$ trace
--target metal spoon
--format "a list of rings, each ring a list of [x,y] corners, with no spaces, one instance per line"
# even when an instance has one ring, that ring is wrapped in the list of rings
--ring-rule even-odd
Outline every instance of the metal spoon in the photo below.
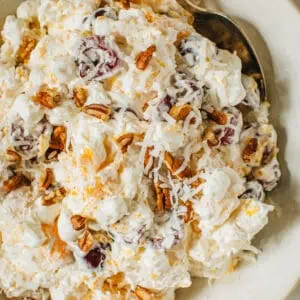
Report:
[[[245,33],[232,19],[220,12],[210,11],[197,5],[190,0],[178,0],[179,4],[192,13],[195,19],[193,26],[197,32],[215,42],[219,48],[228,50],[231,52],[236,52],[242,61],[242,72],[253,77],[257,81],[262,101],[266,100],[267,96],[266,87],[266,79],[260,62],[257,54],[249,39]]]

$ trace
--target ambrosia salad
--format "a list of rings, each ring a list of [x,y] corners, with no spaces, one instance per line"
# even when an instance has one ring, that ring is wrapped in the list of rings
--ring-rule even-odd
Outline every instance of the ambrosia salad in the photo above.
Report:
[[[193,17],[172,0],[124,0],[120,2],[95,0],[27,0],[20,5],[15,16],[8,16],[3,28],[0,58],[0,275],[0,287],[8,297],[31,297],[35,299],[175,299],[175,289],[190,287],[192,276],[216,279],[235,270],[239,263],[257,251],[250,241],[268,223],[268,215],[274,206],[264,203],[265,191],[272,191],[281,176],[277,159],[277,138],[275,130],[268,120],[268,102],[261,100],[255,77],[241,74],[241,62],[237,55],[217,48],[215,44],[195,32],[192,26]]]

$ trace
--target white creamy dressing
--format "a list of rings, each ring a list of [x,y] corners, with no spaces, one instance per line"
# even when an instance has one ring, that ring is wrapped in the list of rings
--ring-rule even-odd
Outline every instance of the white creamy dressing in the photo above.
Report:
[[[100,289],[106,278],[122,271],[127,287],[127,299],[138,299],[133,291],[138,286],[159,294],[164,299],[175,299],[175,289],[191,286],[191,275],[212,279],[222,277],[231,270],[234,259],[243,259],[245,250],[256,252],[250,241],[268,223],[268,214],[274,207],[264,203],[264,190],[269,191],[275,187],[280,176],[276,153],[277,135],[272,125],[268,124],[268,102],[261,103],[258,87],[254,79],[241,73],[242,64],[237,55],[216,48],[215,44],[196,33],[187,22],[188,14],[173,1],[158,3],[144,1],[128,10],[120,8],[120,3],[111,2],[114,12],[94,19],[93,14],[100,5],[94,0],[83,1],[77,0],[27,0],[20,5],[16,16],[8,16],[2,32],[3,43],[0,54],[0,125],[1,129],[0,162],[0,186],[17,171],[26,171],[31,178],[31,187],[23,187],[10,192],[0,191],[0,287],[10,297],[34,295],[41,299],[50,293],[51,299],[58,300],[73,296],[82,299],[87,295],[93,299],[120,299],[114,293]],[[103,244],[105,256],[97,268],[92,268],[87,262],[86,255],[78,245],[78,240],[85,230],[74,230],[70,217],[80,215],[89,219],[88,227],[91,232],[106,231],[112,238],[108,246]],[[116,52],[121,64],[102,77],[96,67],[84,78],[78,71],[77,61],[88,60],[91,68],[102,63],[113,63],[110,52],[99,48],[92,58],[85,58],[86,52],[80,46],[86,36],[104,36],[110,49]],[[39,180],[46,167],[53,170],[56,186],[65,188],[67,193],[61,202],[45,206]],[[78,85],[87,91],[86,105],[104,105],[112,108],[110,119],[105,122],[84,113],[74,104],[73,91]],[[18,52],[25,35],[31,34],[28,21],[39,19],[40,31],[33,34],[37,42],[25,67],[29,74],[21,74],[20,67],[15,68]],[[53,126],[65,126],[67,134],[65,149],[58,156],[58,160],[46,163],[43,158],[49,145]],[[43,83],[56,90],[62,97],[60,104],[51,110],[32,100]],[[159,184],[169,190],[173,208],[162,216],[155,207],[157,198],[152,184]],[[31,150],[23,150],[21,163],[16,167],[6,159],[6,149],[16,149],[29,140],[35,147]],[[43,231],[43,227],[54,229],[55,224],[57,238],[71,255],[64,258],[51,251],[54,240]],[[154,45],[156,49],[146,69],[140,71],[136,66],[136,55]],[[241,155],[250,138],[258,138],[258,156],[245,163]],[[225,125],[213,123],[202,111],[206,106],[226,113],[228,119]],[[172,105],[190,105],[192,109],[184,120],[178,121],[168,113]],[[182,164],[173,175],[164,166],[164,155],[168,152],[182,159]],[[213,149],[202,137],[209,125],[219,134],[219,144]],[[183,216],[188,212],[184,204],[191,201],[198,232],[194,232],[190,223],[184,223]],[[257,121],[249,125],[238,110],[233,107],[241,103],[252,108],[251,116]],[[116,139],[126,133],[134,134],[133,142],[123,154]],[[178,49],[174,44],[181,31],[191,32]],[[180,179],[180,174],[192,165],[194,173],[192,177]],[[150,164],[144,167],[144,157],[151,146]],[[253,168],[254,180],[248,184],[246,176]],[[199,178],[203,184],[193,188],[192,183]],[[270,161],[266,149],[275,149]],[[171,11],[179,17],[174,19],[166,15]],[[177,62],[180,48],[182,63]],[[45,115],[48,123],[42,128]],[[259,165],[263,158],[266,164]]]

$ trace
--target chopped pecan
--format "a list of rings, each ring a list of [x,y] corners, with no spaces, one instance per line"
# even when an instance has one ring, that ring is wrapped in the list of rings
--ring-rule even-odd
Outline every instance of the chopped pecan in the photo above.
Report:
[[[78,86],[74,88],[73,93],[73,98],[75,102],[76,106],[80,108],[83,107],[86,102],[88,97],[88,93],[86,89]]]
[[[227,123],[227,116],[224,112],[216,110],[214,110],[210,115],[209,113],[210,118],[218,124],[221,125],[226,125]]]
[[[92,234],[91,235],[90,231],[86,230],[79,238],[77,242],[80,249],[84,252],[88,252],[92,247],[94,243],[94,240]]]
[[[130,0],[121,0],[121,2],[123,6],[124,9],[129,9],[130,7]]]
[[[156,46],[154,45],[153,45],[149,47],[144,51],[140,52],[136,57],[136,67],[141,70],[145,70],[149,63],[153,55],[153,54],[156,50]]]
[[[51,137],[51,139],[49,144],[49,148],[62,151],[65,149],[67,135],[66,132],[66,128],[63,126],[56,126],[53,130]]]
[[[97,118],[103,121],[108,121],[110,117],[111,113],[111,108],[105,105],[99,104],[89,104],[91,105],[84,106],[82,109],[83,112],[89,115]]]
[[[174,43],[175,46],[178,47],[184,39],[188,37],[191,33],[188,31],[182,31],[177,34],[177,38],[175,42]]]
[[[206,182],[206,180],[202,178],[197,178],[196,180],[191,183],[192,188],[196,188],[200,186],[201,185]]]
[[[159,296],[159,293],[150,290],[142,287],[141,286],[137,286],[134,291],[135,296],[139,299],[137,300],[161,300],[162,298],[163,297]]]
[[[201,229],[199,227],[199,222],[198,220],[194,220],[190,223],[191,225],[191,227],[194,232],[198,234],[202,233],[201,232]]]
[[[29,20],[28,25],[29,29],[33,30],[36,29],[40,29],[40,25],[39,21],[37,17],[33,17]]]
[[[52,191],[48,194],[44,196],[42,200],[42,204],[45,206],[49,206],[57,203],[61,201],[66,195],[66,190],[63,188],[59,188],[59,189]]]
[[[251,158],[251,157],[257,150],[258,144],[258,140],[255,138],[251,138],[248,142],[242,153],[242,157],[244,162],[250,162]]]
[[[46,168],[45,172],[41,179],[41,188],[44,190],[48,189],[50,187],[54,180],[54,174],[52,170],[53,169],[47,168]]]
[[[124,134],[117,138],[116,141],[119,145],[121,147],[121,151],[122,153],[126,153],[128,149],[128,148],[133,141],[134,139],[134,134],[132,133],[126,133],[128,134]]]
[[[219,143],[219,142],[213,130],[214,129],[207,127],[209,128],[206,128],[203,134],[203,139],[206,140],[207,140],[207,142],[209,146],[209,147],[213,147],[218,145]]]
[[[184,104],[186,105],[176,106],[176,105],[171,108],[169,112],[169,113],[176,121],[185,120],[186,118],[192,110],[192,109],[191,105],[187,104]]]
[[[155,189],[157,197],[157,207],[158,211],[162,212],[165,210],[171,210],[172,208],[172,197],[169,189],[167,188],[161,188],[159,183],[158,183],[156,184],[155,185]]]
[[[13,150],[9,149],[8,148],[6,152],[7,160],[11,163],[13,163],[20,164],[22,160],[22,156],[17,152]]]
[[[58,150],[53,149],[49,148],[48,148],[45,154],[46,161],[50,162],[51,161],[56,160],[58,155],[60,151]]]
[[[187,209],[186,213],[184,217],[184,222],[187,223],[191,221],[192,220],[193,212],[192,202],[188,200],[188,202],[187,200],[184,204]]]
[[[38,103],[46,107],[47,108],[52,109],[59,105],[60,101],[61,103],[61,96],[57,91],[56,89],[49,88],[48,85],[45,84],[41,86],[38,92],[34,98],[33,96],[33,100]]]
[[[21,174],[17,174],[7,179],[9,180],[4,181],[3,186],[3,190],[6,192],[10,192],[15,190],[21,187],[28,185],[30,185],[30,181],[25,175]]]
[[[123,295],[124,294],[129,290],[129,284],[128,286],[125,282],[125,277],[123,272],[119,272],[105,279],[105,280],[102,287],[102,291],[105,292],[109,292],[114,295],[119,294]]]
[[[182,180],[185,178],[191,177],[192,176],[192,172],[190,168],[187,166],[184,170],[177,174],[176,172],[181,166],[184,160],[180,158],[174,158],[171,153],[165,151],[164,162],[167,168],[176,179]]]
[[[86,226],[86,218],[81,216],[82,215],[74,215],[72,216],[71,216],[70,220],[74,230],[79,231],[79,230],[83,230]]]
[[[26,35],[25,35],[19,48],[17,54],[17,63],[20,64],[28,63],[31,53],[36,46],[37,44],[37,40],[33,38]]]

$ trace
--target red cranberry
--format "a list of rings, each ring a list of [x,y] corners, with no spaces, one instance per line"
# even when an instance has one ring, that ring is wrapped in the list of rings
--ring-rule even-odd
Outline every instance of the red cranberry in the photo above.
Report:
[[[78,69],[78,73],[80,77],[88,80],[102,80],[112,76],[120,70],[121,66],[121,60],[119,56],[119,51],[116,45],[111,40],[104,36],[95,35],[82,39],[81,44],[79,48],[79,54],[76,63]]]
[[[106,257],[106,249],[109,248],[110,250],[110,246],[109,244],[105,244],[101,243],[87,253],[89,254],[84,257],[90,267],[96,268],[100,265],[101,268],[103,268]]]

